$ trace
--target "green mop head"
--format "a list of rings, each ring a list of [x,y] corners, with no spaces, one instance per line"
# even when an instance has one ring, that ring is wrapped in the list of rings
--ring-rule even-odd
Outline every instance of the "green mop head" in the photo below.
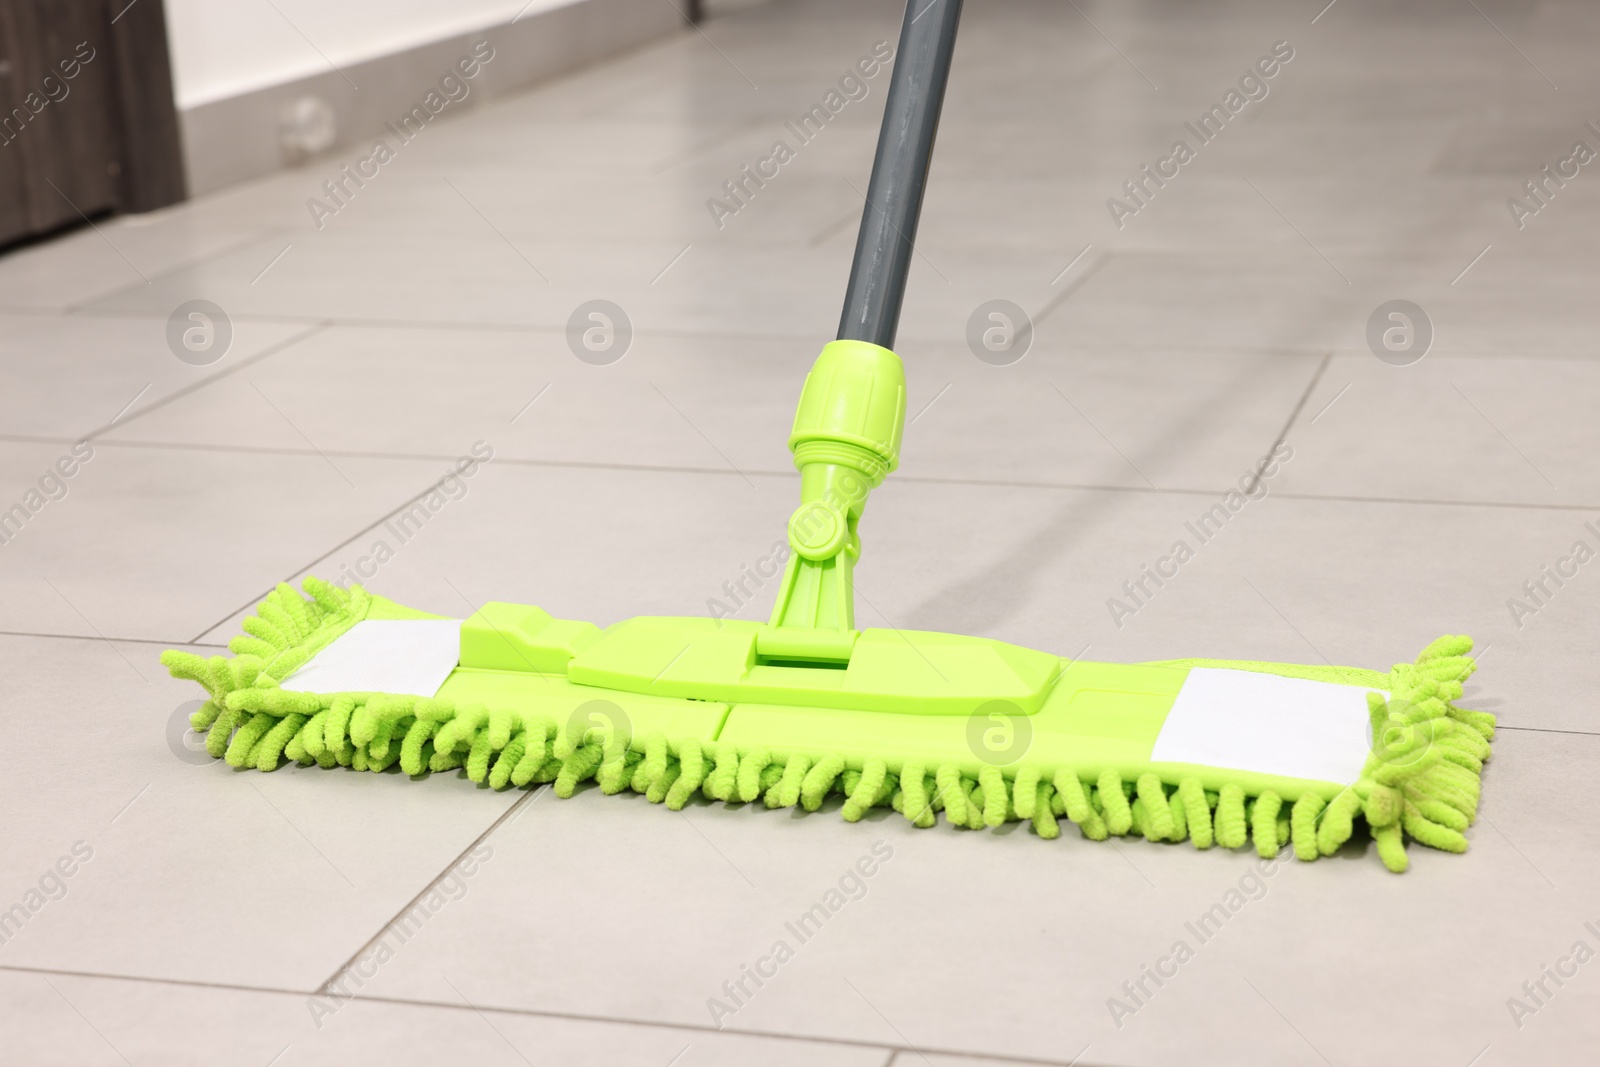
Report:
[[[551,782],[563,798],[591,779],[607,794],[630,789],[677,810],[699,793],[712,800],[817,810],[829,795],[841,794],[844,819],[858,821],[872,808],[889,806],[920,827],[933,826],[940,811],[952,825],[971,828],[1028,820],[1040,838],[1056,838],[1062,815],[1094,841],[1118,835],[1236,849],[1250,843],[1265,857],[1289,843],[1302,861],[1335,852],[1364,818],[1388,869],[1406,869],[1405,838],[1450,852],[1465,851],[1494,717],[1454,706],[1473,665],[1465,637],[1444,637],[1392,671],[1197,660],[1128,666],[1057,660],[1049,696],[1036,711],[1010,699],[989,700],[965,715],[724,702],[622,691],[574,682],[608,657],[588,654],[636,627],[671,629],[709,621],[636,619],[605,632],[521,606],[493,603],[459,626],[459,661],[433,695],[302,689],[295,680],[315,677],[320,657],[368,629],[354,662],[329,667],[380,679],[419,648],[404,630],[443,621],[365,592],[307,578],[308,599],[283,584],[264,600],[231,643],[234,658],[168,651],[161,659],[175,676],[200,682],[211,697],[191,719],[211,754],[238,768],[275,769],[284,762],[418,775],[464,768],[467,778],[497,789]],[[1303,687],[1314,708],[1257,707],[1252,738],[1203,735],[1209,721],[1182,709],[1188,681],[1200,672],[1265,680],[1267,702]],[[1286,775],[1306,737],[1365,757],[1348,781]],[[632,647],[662,693],[705,682],[665,661],[689,657],[665,646],[653,653]],[[1163,737],[1219,754],[1213,765],[1160,759]],[[887,632],[907,647],[939,655],[942,635]],[[1368,722],[1352,732],[1348,706],[1333,712],[1328,696],[1356,696]]]
[[[161,658],[172,674],[204,685],[210,697],[192,719],[212,754],[237,768],[276,769],[283,761],[414,775],[464,768],[467,778],[497,789],[551,782],[563,798],[591,779],[608,795],[628,788],[677,810],[698,793],[711,800],[816,810],[835,792],[850,822],[886,805],[922,828],[944,819],[973,829],[1025,819],[1043,839],[1058,837],[1062,815],[1093,840],[1138,833],[1149,840],[1254,848],[1270,857],[1289,842],[1303,861],[1334,853],[1364,819],[1388,868],[1406,869],[1405,838],[1454,853],[1466,850],[1495,719],[1454,705],[1474,667],[1469,638],[1445,636],[1390,672],[1240,661],[1187,660],[1133,665],[1080,662],[980,637],[854,627],[852,575],[866,495],[897,465],[905,407],[903,370],[895,353],[864,341],[829,343],[806,380],[790,441],[801,476],[801,503],[789,522],[790,555],[771,621],[641,617],[602,629],[523,605],[490,603],[462,622],[411,609],[365,591],[306,578],[307,598],[283,584],[263,600],[223,658],[169,650]]]
[[[847,821],[887,805],[924,828],[937,818],[971,829],[1025,819],[1043,839],[1057,837],[1062,815],[1093,840],[1122,835],[1275,853],[1288,842],[1305,861],[1338,850],[1364,818],[1389,869],[1406,868],[1405,838],[1459,853],[1475,814],[1495,719],[1454,705],[1474,667],[1466,637],[1443,637],[1390,672],[1205,659],[1126,665],[1074,661],[989,639],[854,626],[852,577],[865,498],[897,464],[905,411],[903,370],[894,352],[866,342],[829,343],[806,380],[790,441],[801,476],[802,502],[789,521],[790,556],[770,623],[702,618],[635,618],[603,630],[523,605],[489,603],[464,622],[428,615],[366,592],[307,578],[308,598],[280,584],[229,644],[235,658],[167,651],[162,660],[174,676],[199,681],[211,697],[192,718],[212,754],[239,768],[276,769],[283,761],[414,775],[464,768],[468,779],[499,789],[551,782],[563,798],[591,779],[607,794],[631,789],[677,810],[699,792],[711,800],[817,810],[830,794],[841,793]]]

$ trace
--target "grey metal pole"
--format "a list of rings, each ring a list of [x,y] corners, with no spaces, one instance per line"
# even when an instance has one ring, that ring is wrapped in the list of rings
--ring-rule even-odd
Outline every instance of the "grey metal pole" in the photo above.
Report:
[[[888,348],[893,347],[930,162],[963,0],[908,0],[892,75],[838,335],[839,339],[863,340]]]

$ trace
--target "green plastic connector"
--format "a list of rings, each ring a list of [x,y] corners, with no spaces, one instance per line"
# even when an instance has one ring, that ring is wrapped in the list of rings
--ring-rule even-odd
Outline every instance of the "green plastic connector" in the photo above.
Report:
[[[460,665],[467,668],[531,672],[546,674],[564,674],[570,661],[577,653],[597,640],[602,632],[596,625],[582,621],[557,619],[537,607],[499,602],[488,602],[462,624],[460,640]]]
[[[640,617],[615,624],[572,659],[566,671],[569,682],[609,691],[730,703],[939,716],[970,716],[999,701],[1009,714],[1031,715],[1042,708],[1064,666],[1059,657],[986,638],[915,631],[865,628],[853,640],[852,656],[844,669],[820,669],[818,664],[762,664],[754,646],[770,627],[747,621],[698,618]],[[1137,673],[1134,668],[1122,668],[1123,677]]]
[[[863,341],[839,340],[826,345],[805,380],[789,442],[801,480],[801,502],[788,522],[788,539],[792,549],[771,620],[757,638],[757,654],[762,661],[839,665],[849,661],[857,636],[853,608],[853,566],[861,551],[857,528],[868,496],[898,464],[906,412],[904,371],[900,358],[889,349]]]

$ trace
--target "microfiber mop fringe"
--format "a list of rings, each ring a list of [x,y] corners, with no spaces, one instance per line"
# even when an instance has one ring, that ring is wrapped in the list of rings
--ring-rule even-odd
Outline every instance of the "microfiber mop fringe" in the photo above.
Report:
[[[1326,667],[1327,679],[1388,690],[1389,700],[1369,694],[1375,745],[1359,779],[1329,800],[1309,792],[1292,799],[1232,782],[1210,790],[1194,777],[1168,782],[1150,770],[1128,777],[1117,769],[1058,766],[983,767],[976,775],[957,765],[880,758],[850,759],[836,752],[783,752],[651,735],[630,738],[602,725],[570,730],[550,717],[445,700],[369,693],[315,694],[281,689],[279,683],[357,621],[367,617],[375,599],[364,590],[306,578],[307,598],[282,583],[265,598],[229,645],[233,659],[169,650],[161,658],[173,676],[198,682],[210,695],[190,724],[207,735],[207,751],[234,767],[272,771],[284,762],[382,772],[396,764],[408,775],[464,768],[468,779],[497,789],[553,782],[558,797],[593,779],[607,795],[630,789],[679,810],[698,792],[712,800],[818,810],[828,795],[841,794],[844,819],[857,822],[873,808],[888,806],[921,828],[935,825],[939,812],[954,826],[976,829],[1025,820],[1045,840],[1059,836],[1063,817],[1092,840],[1137,834],[1151,841],[1191,841],[1196,848],[1252,846],[1266,858],[1290,844],[1301,861],[1330,855],[1352,836],[1357,818],[1366,820],[1383,863],[1393,872],[1407,869],[1406,840],[1451,852],[1464,852],[1480,799],[1480,774],[1494,734],[1494,716],[1454,706],[1473,667],[1470,638],[1445,636],[1388,673]],[[1168,665],[1262,669],[1270,665],[1240,661],[1183,660]]]

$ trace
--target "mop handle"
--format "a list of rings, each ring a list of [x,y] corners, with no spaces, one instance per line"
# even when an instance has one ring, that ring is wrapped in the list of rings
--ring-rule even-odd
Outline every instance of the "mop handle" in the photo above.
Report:
[[[903,22],[837,338],[866,341],[892,350],[921,208],[963,0],[908,0]]]

